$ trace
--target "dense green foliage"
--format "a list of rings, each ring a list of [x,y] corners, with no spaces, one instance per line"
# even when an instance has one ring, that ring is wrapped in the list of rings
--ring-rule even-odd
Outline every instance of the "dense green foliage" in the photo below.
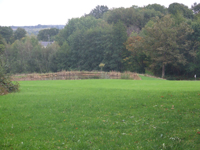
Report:
[[[17,28],[14,32],[11,27],[6,27],[0,26],[0,35],[4,38],[6,42],[10,44],[14,42],[16,40],[20,40],[22,38],[26,36],[26,31],[22,28]]]
[[[40,41],[54,41],[55,34],[56,35],[57,35],[59,31],[60,30],[56,28],[52,28],[50,29],[46,29],[40,30],[37,36],[37,39]]]
[[[6,73],[4,69],[5,67],[5,63],[4,63],[2,54],[3,54],[5,48],[4,44],[5,45],[2,37],[1,36],[0,34],[0,95],[3,95],[8,93],[9,92],[13,92],[18,91],[19,87],[19,84],[17,82],[15,83],[12,82],[9,75],[7,74]]]
[[[6,45],[6,50],[4,56],[4,61],[7,63],[6,68],[7,72],[17,73],[34,72],[47,72],[51,71],[52,61],[53,57],[58,49],[59,49],[59,46],[55,43],[54,43],[46,48],[42,47],[39,43],[37,39],[34,37],[27,37],[20,40],[16,40],[12,45]]]
[[[19,83],[17,82],[12,82],[10,76],[7,74],[5,72],[2,66],[2,64],[0,64],[1,65],[0,68],[0,95],[4,95],[11,92],[17,92],[19,89]]]
[[[96,6],[96,8],[92,10],[89,14],[90,15],[96,18],[97,19],[102,18],[104,13],[108,11],[109,10],[107,6],[102,6],[104,5],[100,6],[98,6],[100,5]]]
[[[25,29],[21,28],[16,28],[18,29],[14,32],[14,36],[15,40],[19,40],[26,36],[26,32]]]
[[[2,55],[4,51],[5,47],[3,40],[3,39],[0,34],[0,55]]]
[[[196,4],[198,3],[194,3],[192,7],[192,9],[194,13],[194,14],[198,14],[200,11],[200,3]]]
[[[12,42],[14,39],[13,35],[13,31],[11,27],[4,27],[0,26],[0,35],[5,39],[7,43],[12,43]]]
[[[153,4],[142,7],[133,6],[129,8],[118,8],[108,9],[107,6],[96,6],[90,13],[79,18],[75,18],[69,19],[64,29],[59,30],[54,28],[41,30],[36,38],[32,37],[16,38],[17,30],[14,33],[10,27],[0,27],[0,33],[7,43],[4,55],[4,60],[7,65],[7,72],[15,73],[32,72],[43,72],[67,70],[100,70],[99,63],[105,64],[103,71],[133,71],[143,73],[148,70],[154,73],[154,75],[165,77],[171,77],[179,79],[193,78],[194,74],[200,75],[200,59],[200,43],[199,38],[200,32],[199,19],[200,21],[199,8],[199,4],[195,3],[190,10],[185,4],[173,3],[167,8],[158,4]],[[54,45],[50,45],[45,48],[37,41],[54,41]]]
[[[134,42],[141,42],[141,44],[139,44],[139,49],[136,50],[143,50],[147,56],[150,56],[151,60],[151,67],[155,68],[157,66],[162,67],[162,77],[164,77],[165,73],[165,66],[170,65],[176,66],[180,65],[184,65],[186,64],[186,60],[185,56],[190,57],[192,57],[192,53],[191,56],[189,50],[191,42],[187,40],[187,36],[192,33],[192,29],[189,26],[189,25],[184,22],[183,22],[178,25],[176,25],[175,21],[170,15],[166,15],[161,19],[156,18],[155,23],[150,27],[146,26],[143,30],[145,31],[145,36],[143,36],[142,40]],[[133,46],[137,48],[137,45]]]
[[[184,17],[191,19],[193,18],[193,13],[191,9],[190,9],[186,6],[182,4],[177,3],[173,3],[169,5],[168,12],[171,14],[176,15],[178,12],[183,14]]]
[[[143,8],[133,7],[129,7],[131,8],[121,8],[113,9],[104,14],[104,20],[106,20],[109,24],[116,23],[119,21],[122,21],[127,27],[127,28],[132,31],[128,31],[131,32],[134,30],[135,30],[138,32],[144,27],[146,23],[154,17],[159,16],[157,17],[161,17],[162,15],[162,13],[153,9]]]
[[[144,8],[151,9],[155,9],[153,10],[158,11],[165,15],[167,14],[167,8],[165,8],[165,7],[158,4],[150,4],[148,5]]]
[[[63,81],[24,81],[20,82],[20,93],[12,94],[0,97],[0,122],[1,126],[0,135],[0,149],[18,149],[22,150],[33,149],[90,149],[150,149],[166,149],[181,150],[185,149],[196,150],[200,150],[200,135],[198,134],[200,125],[199,119],[200,111],[199,105],[200,105],[199,81],[184,81],[146,80],[142,81],[128,80],[67,80]]]

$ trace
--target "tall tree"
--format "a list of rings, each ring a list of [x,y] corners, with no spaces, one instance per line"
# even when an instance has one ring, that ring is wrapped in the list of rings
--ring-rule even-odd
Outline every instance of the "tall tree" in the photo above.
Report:
[[[156,16],[161,17],[162,15],[163,14],[159,11],[153,10],[155,9],[141,8],[136,7],[132,7],[130,8],[121,8],[113,9],[111,10],[106,13],[105,14],[103,18],[109,23],[111,24],[114,23],[116,24],[119,21],[123,22],[126,26],[126,27],[135,26],[141,30],[149,20]]]
[[[54,56],[53,54],[52,61],[51,70],[55,72],[57,71],[68,70],[70,69],[70,58],[71,54],[70,56],[71,51],[69,46],[66,40],[55,54]]]
[[[122,71],[124,70],[124,67],[122,61],[124,56],[125,58],[126,56],[127,51],[124,44],[126,42],[127,38],[126,28],[124,24],[120,21],[119,21],[113,26],[112,43],[112,48],[107,51],[106,52],[104,58],[105,68],[107,71],[109,67],[109,70]]]
[[[26,31],[25,29],[21,28],[17,28],[17,29],[14,33],[15,40],[19,40],[24,37],[25,37],[27,32]]]
[[[56,35],[56,40],[59,44],[60,46],[65,42],[63,41],[68,41],[69,43],[70,37],[71,35],[72,37],[74,33],[79,30],[80,31],[85,31],[91,28],[97,27],[97,26],[101,24],[102,20],[100,19],[95,19],[94,17],[90,16],[85,16],[87,17],[75,18],[69,19],[67,24],[64,29],[62,29],[59,33],[57,37]]]
[[[102,18],[103,14],[109,10],[107,6],[101,5],[102,6],[99,5],[94,8],[96,9],[94,9],[88,14],[91,15],[97,19]]]
[[[50,28],[52,29],[46,29],[40,30],[37,36],[38,40],[41,41],[54,41],[55,38],[54,37],[59,33],[59,29],[55,28]]]
[[[174,15],[178,13],[182,13],[184,17],[189,18],[187,19],[192,19],[194,17],[193,14],[192,10],[188,8],[189,7],[183,4],[177,3],[173,3],[169,5],[168,10],[169,13]]]
[[[155,9],[153,10],[158,11],[165,15],[167,14],[167,8],[164,8],[166,7],[159,4],[150,4],[148,5],[144,8],[151,9]]]
[[[197,4],[196,2],[192,5],[192,9],[194,13],[195,14],[196,14],[200,13],[200,3]]]
[[[132,66],[130,68],[134,69],[131,71],[135,71],[141,73],[145,73],[145,68],[147,65],[145,62],[147,58],[147,57],[144,52],[143,49],[144,49],[143,46],[143,39],[144,41],[143,37],[142,37],[137,34],[133,34],[135,35],[130,36],[127,40],[125,44],[127,49],[131,52],[131,57],[130,55],[128,59],[125,60],[128,61],[130,62],[128,63]]]
[[[187,39],[187,35],[191,33],[192,33],[192,29],[185,23],[184,22],[182,23],[178,26],[175,25],[175,21],[174,20],[170,15],[167,15],[161,19],[157,19],[155,24],[151,27],[145,27],[144,30],[146,30],[146,36],[145,36],[143,44],[145,45],[145,50],[147,55],[151,56],[152,62],[152,66],[155,66],[154,67],[159,64],[162,66],[162,78],[164,78],[165,74],[165,66],[169,64],[174,64],[174,65],[179,63],[184,64],[186,64],[186,59],[184,55],[184,54],[188,52],[189,45],[189,41]]]
[[[0,26],[0,33],[3,39],[4,38],[5,39],[7,43],[12,43],[14,41],[13,38],[13,31],[11,27],[4,27]]]
[[[197,74],[199,77],[200,73],[200,20],[195,20],[192,24],[191,26],[194,32],[193,31],[190,35],[189,33],[188,39],[192,42],[191,43],[190,51],[197,54],[197,56],[195,57],[188,56],[187,59],[189,63],[185,69],[185,72],[191,74]]]
[[[0,55],[3,54],[5,48],[4,44],[3,39],[0,34]]]

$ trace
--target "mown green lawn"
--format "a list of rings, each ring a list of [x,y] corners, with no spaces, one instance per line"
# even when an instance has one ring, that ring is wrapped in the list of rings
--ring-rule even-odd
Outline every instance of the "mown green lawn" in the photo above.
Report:
[[[200,134],[197,133],[200,131],[200,81],[178,81],[156,80],[143,80],[139,81],[129,80],[105,80],[80,80],[34,81],[20,81],[20,92],[0,97],[0,149],[34,150],[35,149],[47,150],[52,149],[81,149],[79,150],[98,149],[104,150],[113,149],[138,149],[151,150],[164,149],[181,150],[185,149],[196,150],[200,150]]]

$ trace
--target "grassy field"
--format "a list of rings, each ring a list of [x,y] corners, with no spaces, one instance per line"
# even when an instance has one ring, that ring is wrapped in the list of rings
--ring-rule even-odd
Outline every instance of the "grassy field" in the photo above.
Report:
[[[34,150],[35,149],[73,149],[87,150],[89,149],[96,150],[122,149],[165,150],[200,150],[200,81],[178,81],[156,80],[147,80],[151,78],[146,77],[142,80],[79,80],[33,81],[20,81],[20,92],[0,97],[0,149]]]

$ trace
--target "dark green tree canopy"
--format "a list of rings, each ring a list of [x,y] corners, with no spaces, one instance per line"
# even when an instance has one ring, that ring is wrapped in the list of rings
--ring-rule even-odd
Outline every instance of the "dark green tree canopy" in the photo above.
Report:
[[[50,28],[52,29],[48,29],[40,30],[38,35],[37,36],[38,40],[43,41],[54,41],[54,37],[59,33],[59,29],[55,28]]]
[[[161,12],[163,14],[167,14],[167,8],[164,8],[166,7],[159,4],[150,4],[148,5],[144,8],[151,9],[155,9],[153,10],[158,11]]]
[[[0,56],[4,51],[5,47],[4,44],[3,39],[0,34]]]
[[[0,34],[0,95],[2,95],[6,94],[10,92],[13,92],[18,91],[19,85],[18,83],[13,83],[10,78],[10,76],[6,74],[5,67],[6,66],[4,60],[4,56],[1,55],[4,53],[5,45],[4,41],[2,40],[4,40],[1,36]]]
[[[104,23],[104,22],[106,22],[101,19],[97,19],[91,16],[87,16],[85,17],[77,18],[73,18],[69,20],[68,21],[68,22],[64,29],[60,31],[59,36],[60,36],[62,37],[57,37],[57,39],[61,39],[64,40],[62,39],[68,40],[68,39],[72,34],[78,30],[85,31],[89,29],[94,28]]]
[[[194,13],[195,14],[196,14],[200,13],[200,3],[197,4],[196,2],[192,5],[192,9]]]
[[[112,24],[112,23],[116,24],[118,21],[122,21],[126,26],[127,27],[134,26],[140,29],[141,30],[149,20],[156,16],[161,17],[162,15],[162,13],[153,9],[142,8],[138,8],[134,6],[135,7],[127,8],[121,8],[113,9],[104,14],[104,18],[108,23]]]
[[[146,30],[146,35],[143,42],[144,48],[146,52],[151,58],[152,62],[152,66],[154,67],[159,64],[162,68],[162,77],[166,76],[165,75],[165,66],[169,64],[178,65],[176,64],[181,64],[185,65],[186,64],[186,60],[185,55],[189,55],[190,54],[189,49],[190,41],[187,40],[188,35],[192,33],[193,32],[190,26],[184,22],[180,23],[180,25],[176,27],[175,20],[169,15],[167,15],[160,19],[157,18],[155,24],[151,27],[146,26],[144,29]]]
[[[12,43],[13,41],[13,31],[11,27],[4,27],[0,26],[0,33],[3,39],[4,38],[5,39],[7,43]]]
[[[15,40],[19,40],[24,37],[25,37],[27,32],[26,31],[25,29],[21,28],[16,28],[18,29],[14,32],[14,36]]]
[[[192,19],[194,17],[193,14],[192,10],[188,8],[189,7],[183,4],[177,3],[173,3],[169,5],[168,10],[169,13],[175,15],[178,13],[182,13],[184,17],[189,18],[187,19]]]
[[[197,21],[192,23],[192,26],[191,26],[194,31],[193,33],[189,35],[189,39],[193,40],[191,41],[196,41],[200,42],[200,20]]]
[[[99,5],[94,8],[96,9],[94,9],[88,14],[91,15],[97,19],[102,18],[103,14],[109,10],[107,6],[101,5],[102,6]]]

